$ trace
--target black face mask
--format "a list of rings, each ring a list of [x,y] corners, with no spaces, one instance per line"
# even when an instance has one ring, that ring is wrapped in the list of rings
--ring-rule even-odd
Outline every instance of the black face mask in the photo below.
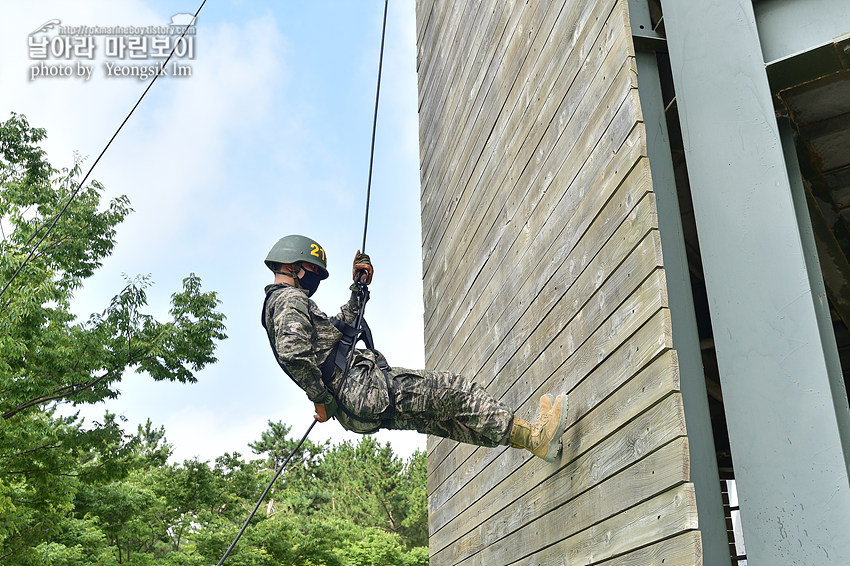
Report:
[[[308,297],[313,295],[319,286],[321,279],[320,275],[311,271],[304,269],[305,274],[298,279],[299,284],[307,293]]]

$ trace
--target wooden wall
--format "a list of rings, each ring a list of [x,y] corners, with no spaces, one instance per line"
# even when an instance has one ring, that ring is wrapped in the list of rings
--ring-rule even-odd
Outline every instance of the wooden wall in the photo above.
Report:
[[[428,441],[428,480],[431,565],[500,565],[515,564],[695,565],[703,563],[675,350],[672,346],[662,255],[637,87],[637,75],[626,0],[479,1],[418,0],[417,25],[426,354],[427,367],[456,371],[474,379],[530,419],[543,392],[569,392],[569,416],[562,457],[551,465],[513,448],[479,448],[433,437]]]

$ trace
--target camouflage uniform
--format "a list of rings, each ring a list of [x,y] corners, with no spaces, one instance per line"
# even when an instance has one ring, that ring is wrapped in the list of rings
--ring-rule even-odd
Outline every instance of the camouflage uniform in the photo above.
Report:
[[[338,390],[343,381],[342,372],[336,368],[330,385],[343,409],[335,416],[345,429],[361,433],[370,433],[380,428],[416,430],[420,432],[484,446],[507,444],[513,420],[513,412],[475,383],[449,372],[392,368],[385,375],[378,364],[384,360],[381,353],[357,349],[342,391]],[[331,321],[303,291],[283,282],[267,286],[263,318],[272,348],[281,367],[304,390],[311,402],[328,403],[329,389],[322,380],[320,367],[342,336]],[[353,296],[335,317],[353,325],[358,312],[357,297]]]

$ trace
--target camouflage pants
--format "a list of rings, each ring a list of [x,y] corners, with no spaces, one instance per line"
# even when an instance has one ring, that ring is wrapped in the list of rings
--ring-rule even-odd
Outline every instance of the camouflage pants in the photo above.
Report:
[[[513,411],[488,393],[483,387],[457,374],[427,370],[413,370],[394,368],[390,371],[391,385],[395,402],[395,413],[384,422],[384,428],[414,430],[424,433],[452,439],[461,442],[490,447],[507,444],[513,420]]]

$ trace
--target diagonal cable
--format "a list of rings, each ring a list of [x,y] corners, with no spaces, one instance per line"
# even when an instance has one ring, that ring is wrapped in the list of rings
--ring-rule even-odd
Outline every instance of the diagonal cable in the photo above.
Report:
[[[197,20],[199,14],[207,0],[203,0],[193,17],[192,22],[186,26],[178,39],[175,43],[169,56],[161,64],[159,73],[155,73],[153,78],[93,163],[83,178],[77,185],[65,204],[49,225],[42,236],[32,248],[27,256],[8,281],[0,291],[0,298],[31,259],[75,198],[96,166],[140,104],[160,75],[165,66],[169,62],[187,31]]]

